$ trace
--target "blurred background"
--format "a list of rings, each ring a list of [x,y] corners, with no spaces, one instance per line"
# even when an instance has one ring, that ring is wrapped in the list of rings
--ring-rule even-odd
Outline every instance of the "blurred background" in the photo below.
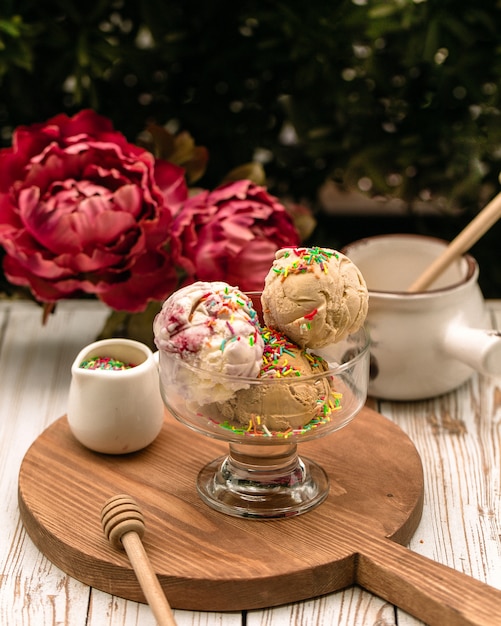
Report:
[[[238,0],[85,0],[0,0],[0,147],[9,147],[16,126],[41,122],[63,111],[70,115],[85,107],[107,116],[131,142],[139,141],[148,123],[163,125],[173,134],[185,130],[209,152],[208,168],[199,186],[214,187],[235,167],[255,160],[264,166],[268,190],[282,199],[308,206],[317,220],[310,242],[337,248],[367,235],[392,232],[418,232],[451,240],[501,188],[501,2],[497,0],[343,0],[328,3],[323,0]],[[480,263],[480,285],[486,297],[501,298],[500,222],[471,251]]]

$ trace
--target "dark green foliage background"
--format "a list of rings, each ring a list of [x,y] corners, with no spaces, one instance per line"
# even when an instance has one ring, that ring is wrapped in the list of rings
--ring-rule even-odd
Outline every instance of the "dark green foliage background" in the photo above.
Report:
[[[61,112],[73,113],[87,106],[111,118],[116,128],[134,142],[149,121],[190,131],[197,144],[207,146],[211,158],[202,185],[214,187],[229,170],[264,153],[268,186],[273,193],[308,200],[315,207],[319,187],[327,178],[353,189],[361,178],[371,181],[370,194],[402,198],[410,208],[428,196],[442,215],[460,207],[464,217],[474,214],[498,191],[501,156],[501,1],[425,0],[308,0],[209,0],[123,0],[116,2],[93,0],[0,0],[0,145],[10,146],[12,130],[18,125],[39,122]],[[284,129],[294,129],[295,142],[284,141]],[[138,44],[146,31],[148,46]]]

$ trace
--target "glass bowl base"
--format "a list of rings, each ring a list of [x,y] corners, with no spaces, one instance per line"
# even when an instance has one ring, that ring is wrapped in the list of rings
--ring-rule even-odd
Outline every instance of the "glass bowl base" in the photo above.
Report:
[[[253,459],[246,459],[248,463],[242,463],[240,457],[237,461],[230,452],[229,456],[219,458],[206,465],[199,473],[197,483],[198,493],[202,500],[213,509],[231,516],[243,518],[265,519],[289,517],[305,513],[318,505],[327,497],[329,490],[329,478],[321,467],[311,460],[292,454],[288,463],[272,466],[253,463]]]

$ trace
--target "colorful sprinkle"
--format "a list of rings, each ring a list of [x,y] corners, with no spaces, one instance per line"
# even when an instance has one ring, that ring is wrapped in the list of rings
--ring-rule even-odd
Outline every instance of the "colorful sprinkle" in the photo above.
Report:
[[[314,310],[309,313],[304,315],[305,319],[311,320],[317,315],[318,311],[318,310],[316,307]]]
[[[79,366],[81,368],[91,370],[110,370],[117,371],[129,369],[134,367],[137,365],[130,363],[128,363],[108,357],[95,356],[81,362]]]
[[[286,279],[289,274],[297,274],[315,271],[317,265],[323,273],[328,273],[328,266],[330,258],[334,256],[337,258],[337,252],[318,247],[312,247],[310,248],[294,248],[293,252],[296,257],[289,265],[281,268],[273,267],[273,272],[281,276],[282,281]],[[287,251],[282,257],[287,259],[291,256],[291,252]]]

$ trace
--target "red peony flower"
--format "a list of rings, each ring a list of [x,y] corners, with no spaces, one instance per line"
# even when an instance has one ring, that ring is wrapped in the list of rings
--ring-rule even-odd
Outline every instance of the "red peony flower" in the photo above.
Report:
[[[204,281],[223,280],[245,291],[260,291],[263,287],[264,279],[274,259],[275,252],[280,248],[299,245],[300,240],[291,218],[282,204],[262,187],[246,179],[220,186],[211,192],[203,191],[188,199],[174,220],[173,229],[173,246],[179,256],[178,261],[190,275]]]
[[[18,128],[14,134],[12,147],[0,150],[0,243],[5,248],[4,273],[13,284],[28,287],[36,298],[45,303],[85,293],[93,294],[114,309],[135,312],[144,310],[149,300],[163,300],[177,284],[177,276],[169,249],[172,218],[188,195],[182,169],[166,161],[156,160],[151,153],[128,142],[122,134],[114,130],[110,121],[90,110],[85,110],[72,117],[58,115],[44,123]]]

